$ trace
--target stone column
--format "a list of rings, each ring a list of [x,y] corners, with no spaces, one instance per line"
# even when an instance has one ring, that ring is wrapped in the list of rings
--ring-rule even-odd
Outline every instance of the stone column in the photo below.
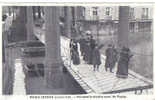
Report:
[[[14,37],[13,40],[14,42],[17,41],[15,42],[20,41],[26,41],[27,37],[27,32],[26,25],[27,19],[26,15],[27,17],[26,11],[26,7],[24,6],[20,6],[19,9],[19,14],[17,18],[16,24],[15,28],[16,26],[16,31],[14,35],[12,36]]]
[[[82,13],[81,15],[82,11],[80,6],[76,6],[78,7],[75,7],[75,25],[77,33],[78,36],[79,32],[79,23],[81,22],[79,22],[81,19]]]
[[[35,37],[33,31],[33,10],[31,6],[28,6],[27,9],[27,40],[30,41],[35,40]]]
[[[128,47],[128,42],[129,28],[129,17],[128,19],[129,15],[129,7],[127,6],[120,6],[119,9],[119,18],[118,33],[118,39],[117,37],[118,41],[118,45],[120,48],[123,47],[123,46]]]
[[[35,15],[36,11],[35,6],[32,7],[33,11],[33,18],[35,21],[36,17]]]
[[[71,37],[71,24],[72,18],[71,14],[72,16],[71,11],[71,7],[66,7],[66,15],[67,13],[65,20],[66,18],[65,29],[65,35],[66,33],[68,37]]]
[[[56,7],[45,7],[45,21],[46,25],[45,40],[46,45],[45,46],[45,51],[46,55],[45,60],[45,83],[48,88],[59,89],[63,87],[62,72],[61,64],[60,49],[60,36],[59,27],[59,23],[58,8]]]

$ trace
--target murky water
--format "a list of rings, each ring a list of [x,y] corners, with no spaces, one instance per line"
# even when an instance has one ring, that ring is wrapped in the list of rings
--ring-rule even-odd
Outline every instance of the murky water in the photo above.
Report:
[[[61,89],[50,89],[45,86],[44,81],[44,77],[42,76],[38,76],[35,72],[31,72],[31,73],[26,74],[25,81],[26,87],[25,85],[26,93],[27,94],[84,94],[85,92],[80,86],[73,78],[69,73],[70,72],[64,73],[63,74],[63,88]],[[8,66],[2,66],[4,67],[3,69],[5,68],[6,69],[5,67],[7,67],[8,70],[9,68],[11,72],[7,73],[4,73],[7,71],[3,70],[3,94],[5,95],[6,94],[13,94],[12,92],[13,86],[14,80],[13,82],[14,76],[14,69],[15,71],[13,64],[15,59],[20,59],[21,57],[20,58],[21,53],[20,48],[15,48],[17,49],[11,49],[11,52],[9,49],[9,53],[8,51],[6,59],[7,60],[7,64]],[[4,81],[5,80],[7,81]],[[6,84],[7,83],[9,84]]]
[[[70,72],[64,73],[63,74],[63,88],[57,89],[51,89],[46,87],[44,83],[44,78],[41,76],[37,76],[37,74],[33,72],[32,72],[28,74],[25,81],[26,83],[26,90],[27,94],[85,94],[85,92],[80,86],[73,78],[69,73]]]

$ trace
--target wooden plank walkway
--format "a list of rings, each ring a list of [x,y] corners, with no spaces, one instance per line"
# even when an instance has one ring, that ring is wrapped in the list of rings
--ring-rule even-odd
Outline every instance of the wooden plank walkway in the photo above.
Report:
[[[105,60],[102,56],[102,63],[100,67],[100,71],[98,72],[94,72],[93,70],[93,66],[91,65],[86,64],[82,59],[82,57],[80,57],[81,59],[81,64],[79,65],[73,65],[71,62],[71,65],[70,65],[72,69],[73,70],[80,75],[82,80],[87,83],[88,86],[92,88],[95,92],[96,93],[102,93],[110,91],[122,90],[125,89],[141,87],[146,86],[151,84],[152,82],[137,74],[132,75],[130,74],[129,73],[129,77],[126,79],[117,78],[115,74],[116,74],[117,67],[115,65],[114,73],[106,72],[104,68]],[[69,41],[67,44],[67,40],[63,38],[61,38],[61,43],[62,49],[61,47],[62,52],[66,53],[67,54],[61,55],[68,57],[66,58],[70,58],[69,55],[69,47],[67,49],[68,44],[69,45]],[[137,75],[139,77],[137,77],[133,75]],[[144,79],[145,79],[145,81],[141,80]],[[67,52],[68,50],[68,54]],[[134,93],[133,91],[132,93]]]
[[[129,71],[130,74],[129,75],[127,79],[123,79],[119,78],[116,77],[116,72],[117,68],[115,65],[114,73],[106,72],[104,68],[105,61],[105,57],[106,56],[102,55],[102,63],[100,67],[100,71],[98,72],[94,72],[93,70],[93,66],[91,65],[86,64],[82,59],[82,57],[80,57],[81,64],[79,65],[73,65],[71,60],[70,62],[70,54],[69,43],[69,39],[65,38],[66,37],[61,37],[61,54],[62,56],[67,69],[73,76],[78,83],[85,89],[87,93],[104,93],[113,91],[117,91],[127,89],[141,87],[143,87],[154,84],[153,83],[153,82],[145,78],[134,72],[130,70]],[[35,31],[36,36],[44,43],[45,43],[44,32],[37,29],[37,31]],[[142,93],[151,94],[153,93],[153,89],[146,90],[148,91]],[[129,91],[131,92],[126,92],[124,93],[134,94],[135,92],[136,91]],[[37,32],[40,32],[38,35]]]

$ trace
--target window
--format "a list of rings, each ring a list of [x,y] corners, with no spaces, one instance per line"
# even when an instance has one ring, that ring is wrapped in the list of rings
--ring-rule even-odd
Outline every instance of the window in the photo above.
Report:
[[[97,7],[93,7],[93,15],[97,15],[96,16],[98,15],[97,10],[98,8]]]
[[[111,8],[110,7],[106,7],[106,15],[109,16],[110,16],[110,12]]]
[[[142,18],[148,18],[148,8],[142,8]]]
[[[134,8],[130,8],[129,12],[129,16],[132,20],[135,16],[134,15]]]

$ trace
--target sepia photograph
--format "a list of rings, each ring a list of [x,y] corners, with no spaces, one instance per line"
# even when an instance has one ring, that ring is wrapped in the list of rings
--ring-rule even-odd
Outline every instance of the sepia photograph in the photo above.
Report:
[[[127,5],[112,5],[104,5],[90,6],[86,5],[70,6],[65,5],[63,6],[22,6],[18,5],[14,6],[6,5],[2,6],[2,47],[2,94],[5,95],[56,95],[54,94],[63,95],[100,94],[114,94],[153,95],[153,28],[153,6],[149,5],[143,6],[133,5],[135,6]]]

